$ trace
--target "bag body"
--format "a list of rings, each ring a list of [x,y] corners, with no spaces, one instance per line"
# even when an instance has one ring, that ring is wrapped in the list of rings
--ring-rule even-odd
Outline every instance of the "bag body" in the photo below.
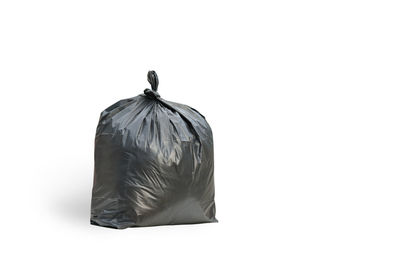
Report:
[[[194,223],[216,222],[215,214],[214,189],[214,164],[212,131],[205,119],[199,112],[188,106],[164,100],[157,93],[158,77],[154,71],[150,71],[147,77],[153,89],[146,89],[144,94],[131,98],[119,101],[105,110],[101,114],[96,133],[95,144],[95,165],[91,207],[91,224],[121,229],[129,227]]]

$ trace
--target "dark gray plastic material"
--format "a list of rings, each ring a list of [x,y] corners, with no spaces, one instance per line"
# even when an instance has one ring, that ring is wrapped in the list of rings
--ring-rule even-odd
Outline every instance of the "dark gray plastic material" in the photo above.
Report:
[[[152,89],[146,89],[144,94],[131,98],[119,101],[102,112],[98,124],[95,141],[95,165],[91,207],[91,224],[121,229],[126,227],[215,222],[214,181],[214,164],[212,131],[202,114],[191,107],[162,99],[158,93],[158,77],[154,71],[149,71],[148,76]]]

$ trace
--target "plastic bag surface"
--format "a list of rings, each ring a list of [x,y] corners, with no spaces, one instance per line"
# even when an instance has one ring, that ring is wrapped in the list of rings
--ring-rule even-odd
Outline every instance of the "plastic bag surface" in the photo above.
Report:
[[[149,71],[148,76],[152,89],[146,89],[144,93],[135,97],[119,101],[102,112],[100,116],[95,139],[95,165],[91,207],[91,224],[102,226],[122,229],[128,227],[194,223],[216,222],[215,214],[214,189],[214,164],[212,131],[205,119],[199,112],[189,106],[168,101],[161,98],[157,91],[158,87],[158,77],[154,71]]]

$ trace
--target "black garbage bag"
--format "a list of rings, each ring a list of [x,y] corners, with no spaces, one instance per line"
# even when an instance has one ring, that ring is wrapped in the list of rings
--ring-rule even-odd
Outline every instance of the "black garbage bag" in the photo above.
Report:
[[[146,89],[144,93],[135,97],[119,101],[102,112],[98,124],[95,141],[95,165],[91,207],[91,224],[121,229],[126,227],[195,223],[216,222],[215,214],[214,189],[214,167],[212,131],[205,119],[199,112],[189,106],[167,101],[161,98],[157,91],[158,85],[158,77],[154,71],[149,71],[148,80],[152,89]]]

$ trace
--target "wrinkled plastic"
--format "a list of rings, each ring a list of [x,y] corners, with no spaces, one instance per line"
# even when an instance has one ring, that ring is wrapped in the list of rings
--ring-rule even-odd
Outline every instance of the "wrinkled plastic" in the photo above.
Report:
[[[215,222],[214,181],[214,167],[212,131],[205,119],[198,111],[185,105],[167,101],[161,98],[157,91],[158,83],[158,77],[154,71],[150,71],[147,78],[153,89],[146,89],[144,94],[131,98],[119,101],[102,112],[98,124],[95,141],[95,165],[91,207],[91,224],[121,229],[126,227]]]

